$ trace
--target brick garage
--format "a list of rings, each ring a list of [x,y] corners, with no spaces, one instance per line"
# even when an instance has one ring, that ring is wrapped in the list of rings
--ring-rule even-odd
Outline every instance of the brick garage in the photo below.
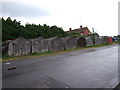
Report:
[[[62,39],[64,43],[64,49],[71,49],[76,48],[77,38],[73,37],[69,37],[71,36],[63,38]]]
[[[87,45],[88,46],[89,46],[93,45],[93,41],[92,41],[91,37],[87,37],[85,38]]]
[[[11,56],[16,56],[29,55],[31,51],[31,41],[23,38],[19,38],[14,40],[10,43],[9,42],[8,51],[8,55]]]
[[[107,43],[112,43],[113,42],[112,37],[107,37]]]
[[[2,47],[1,46],[2,56],[6,56],[8,53],[8,47],[10,42],[12,42],[12,40],[8,40],[0,43]]]
[[[39,53],[48,51],[48,44],[47,40],[42,37],[38,37],[38,38],[32,40],[32,53]]]
[[[64,43],[62,39],[57,37],[55,37],[47,39],[48,43],[48,50],[51,51],[59,51],[64,50]]]
[[[77,46],[83,47],[87,46],[87,43],[85,38],[83,37],[79,37],[77,40]]]
[[[98,36],[95,40],[95,45],[100,45],[101,43],[101,38],[99,37]]]
[[[85,46],[89,46],[93,45],[93,41],[92,41],[91,37],[79,37],[77,40],[77,46],[84,47]]]
[[[97,37],[95,41],[95,45],[98,45],[107,43],[107,40],[105,36],[99,36],[101,37]]]

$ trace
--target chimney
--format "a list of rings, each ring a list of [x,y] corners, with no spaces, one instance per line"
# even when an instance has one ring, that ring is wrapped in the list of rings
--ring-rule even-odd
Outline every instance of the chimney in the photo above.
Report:
[[[83,28],[81,24],[80,26],[81,30]]]
[[[72,28],[69,28],[69,31],[72,31]]]

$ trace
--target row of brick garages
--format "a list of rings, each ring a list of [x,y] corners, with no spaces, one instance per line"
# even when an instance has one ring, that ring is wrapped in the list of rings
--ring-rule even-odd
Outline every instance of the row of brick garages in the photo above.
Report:
[[[17,56],[28,55],[32,53],[38,53],[50,51],[61,51],[63,50],[76,48],[77,46],[81,47],[94,45],[93,44],[92,39],[89,37],[84,38],[82,37],[77,38],[75,37],[69,37],[61,38],[55,37],[46,39],[41,37],[37,37],[39,38],[32,39],[18,38],[14,40],[9,40],[5,42],[2,43],[2,52],[3,56],[7,54],[10,56]],[[106,43],[112,43],[112,39],[111,37],[107,37],[101,36],[102,37],[97,37],[95,41],[95,44],[98,45]]]

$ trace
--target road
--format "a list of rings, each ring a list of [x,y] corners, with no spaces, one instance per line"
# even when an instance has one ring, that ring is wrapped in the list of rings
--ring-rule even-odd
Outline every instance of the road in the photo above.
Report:
[[[111,88],[116,87],[114,86],[118,84],[118,46],[116,45],[112,45],[114,46],[108,46],[100,48],[90,48],[88,49],[71,52],[59,55],[50,56],[34,58],[30,58],[28,59],[15,61],[5,62],[3,64],[3,88]],[[12,68],[14,69],[9,69]]]

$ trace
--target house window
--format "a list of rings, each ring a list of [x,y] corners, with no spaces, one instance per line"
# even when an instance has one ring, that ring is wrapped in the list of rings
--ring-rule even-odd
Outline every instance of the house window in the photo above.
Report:
[[[83,35],[83,33],[80,34]]]

